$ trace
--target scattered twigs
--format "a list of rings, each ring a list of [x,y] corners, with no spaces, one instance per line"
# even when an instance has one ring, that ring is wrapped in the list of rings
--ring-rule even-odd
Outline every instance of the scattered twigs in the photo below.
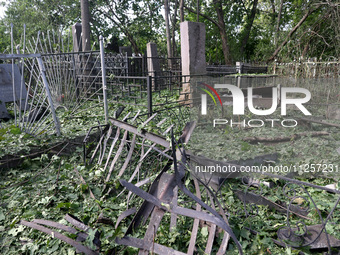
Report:
[[[320,131],[316,132],[305,132],[297,134],[292,135],[287,137],[277,137],[273,138],[261,137],[248,137],[241,139],[244,141],[251,143],[272,143],[287,142],[299,139],[299,138],[307,136],[313,137],[324,136],[329,135],[329,133],[324,131]]]

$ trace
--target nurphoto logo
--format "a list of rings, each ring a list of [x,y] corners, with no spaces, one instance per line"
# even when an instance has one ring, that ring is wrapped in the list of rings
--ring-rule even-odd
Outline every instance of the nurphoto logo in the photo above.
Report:
[[[257,109],[254,103],[253,90],[252,86],[247,88],[247,97],[245,97],[244,93],[238,86],[227,84],[215,84],[213,87],[205,83],[201,82],[199,83],[206,87],[204,88],[199,87],[204,93],[201,94],[201,115],[207,115],[207,94],[211,97],[216,107],[217,107],[217,103],[213,94],[218,98],[222,110],[223,106],[222,99],[215,89],[228,89],[231,93],[232,99],[233,115],[245,115],[245,100],[247,103],[247,107],[252,114],[259,116],[267,116],[273,114],[277,109],[280,103],[281,116],[287,116],[287,105],[293,105],[305,115],[312,115],[303,104],[307,103],[311,98],[311,94],[309,90],[304,88],[288,87],[272,87],[272,94],[271,107],[268,109]],[[265,123],[270,123],[272,128],[274,127],[274,123],[279,121],[283,127],[294,127],[297,125],[297,121],[293,119],[285,119],[281,120],[277,119],[251,119],[246,122],[246,120],[239,122],[233,122],[233,120],[221,119],[213,119],[213,126],[220,125],[225,125],[229,123],[231,127],[234,125],[238,125],[254,127],[261,127],[265,125]],[[297,97],[289,98],[287,94],[298,94],[301,96]]]

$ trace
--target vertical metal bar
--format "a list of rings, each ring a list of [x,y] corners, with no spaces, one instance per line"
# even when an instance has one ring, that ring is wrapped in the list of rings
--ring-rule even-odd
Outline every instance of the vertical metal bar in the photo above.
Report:
[[[101,60],[102,78],[103,96],[104,105],[105,119],[106,124],[108,121],[108,111],[107,98],[106,89],[107,91],[106,74],[105,59],[105,55],[103,43],[103,37],[102,34],[99,38],[100,42],[100,54]]]
[[[23,63],[24,58],[21,58],[22,63],[21,64],[21,82],[19,96],[19,122],[18,124],[20,129],[20,124],[22,120],[21,114],[22,106],[22,98],[23,80],[24,63],[24,61]],[[20,47],[18,44],[16,48],[17,54],[20,54]],[[20,66],[19,67],[20,69]]]
[[[47,79],[46,78],[45,74],[45,70],[41,57],[38,57],[37,59],[39,67],[43,81],[48,99],[52,114],[53,119],[55,124],[56,131],[58,136],[60,135],[60,129],[58,121],[56,115],[52,99],[49,88]]]
[[[14,110],[15,120],[15,126],[17,125],[17,121],[16,106],[16,97],[15,84],[14,67],[14,60],[12,57],[12,83],[13,99]],[[13,56],[13,43],[14,45],[13,36],[13,23],[11,23],[11,53]]]
[[[151,76],[147,76],[147,100],[148,114],[150,118],[152,115],[152,78]]]
[[[24,58],[21,58],[21,79],[20,94],[19,101],[20,99],[19,110],[19,126],[20,128],[24,127],[20,125],[22,122],[22,112],[21,112],[23,108],[22,105],[22,94],[24,83]],[[26,26],[24,23],[23,29],[24,27],[23,36],[23,54],[25,54],[25,43],[26,37],[25,39],[26,33]],[[17,53],[20,54],[19,44],[17,47]],[[26,108],[26,103],[24,106],[24,111]],[[27,92],[26,97],[28,97],[28,93]]]

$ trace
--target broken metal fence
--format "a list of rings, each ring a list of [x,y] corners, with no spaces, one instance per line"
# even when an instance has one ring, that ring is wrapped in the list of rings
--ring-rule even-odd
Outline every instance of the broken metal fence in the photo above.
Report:
[[[244,222],[250,222],[258,216],[259,207],[264,206],[286,217],[279,228],[272,226],[268,229],[259,229],[252,225],[245,225],[242,230],[254,236],[267,231],[269,236],[275,231],[277,238],[270,237],[271,242],[283,247],[298,249],[308,246],[310,250],[327,249],[330,255],[333,248],[340,247],[340,241],[329,233],[327,226],[336,224],[332,216],[337,214],[340,201],[340,191],[332,187],[318,185],[293,179],[287,176],[261,172],[251,175],[245,175],[240,172],[241,166],[249,166],[257,164],[271,164],[277,161],[277,155],[272,154],[255,157],[255,159],[223,162],[196,155],[185,149],[184,144],[188,143],[196,125],[193,121],[186,124],[180,137],[175,139],[173,132],[170,141],[163,136],[169,136],[173,126],[167,124],[166,120],[156,121],[156,114],[148,118],[138,113],[130,118],[128,113],[122,120],[110,119],[111,124],[104,129],[98,143],[94,145],[89,162],[103,166],[104,176],[104,196],[109,196],[113,191],[116,197],[126,196],[127,210],[121,213],[116,222],[99,216],[97,222],[111,225],[117,229],[120,224],[128,224],[124,236],[114,239],[117,244],[139,248],[139,254],[155,253],[160,254],[194,254],[200,245],[204,254],[225,254],[231,239],[238,249],[239,253],[243,254],[242,244],[229,224],[230,217],[237,217]],[[56,223],[36,219],[31,223],[24,221],[20,223],[54,236],[72,245],[86,254],[96,254],[99,250],[95,251],[81,245],[81,235],[86,236],[89,227],[84,225],[78,220],[70,222],[70,215],[66,215],[67,221],[82,230],[75,241],[43,226],[47,226],[74,233],[73,228]],[[184,221],[191,223],[190,236],[187,245],[179,248],[169,247],[156,242],[161,227],[163,235],[175,231]],[[232,177],[244,188],[231,191],[244,205],[236,211],[231,211],[231,206],[223,193],[228,189]],[[209,171],[200,176],[195,169],[195,165],[208,166],[233,166],[237,171],[211,174]],[[326,213],[319,208],[324,203],[313,199],[313,192],[328,192],[333,200]],[[198,238],[201,228],[208,228],[208,234],[204,245]],[[160,135],[146,131],[153,122],[158,128]],[[137,238],[130,235],[139,231],[147,225],[143,238]],[[121,186],[118,191],[112,181],[119,178]],[[311,221],[311,215],[318,215],[319,222]],[[136,199],[143,202],[136,207],[131,207]],[[170,221],[168,230],[162,225]],[[281,182],[271,183],[271,179],[277,179]],[[99,234],[95,241],[100,246]],[[219,233],[224,237],[217,239]],[[97,198],[90,192],[93,199]],[[264,186],[268,187],[264,193]]]
[[[19,49],[17,54],[0,55],[0,59],[4,61],[10,61],[12,64],[1,64],[1,68],[3,80],[0,104],[2,115],[8,114],[5,103],[10,102],[12,103],[10,108],[14,117],[14,124],[23,131],[31,135],[35,136],[46,133],[49,134],[55,133],[60,134],[60,125],[55,110],[52,91],[50,89],[48,82],[44,63],[40,54],[20,54]]]

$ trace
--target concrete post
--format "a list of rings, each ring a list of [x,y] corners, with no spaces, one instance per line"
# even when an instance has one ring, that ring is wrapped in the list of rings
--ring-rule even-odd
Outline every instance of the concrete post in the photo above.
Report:
[[[202,75],[206,74],[206,68],[205,45],[205,25],[202,23],[185,21],[185,22],[180,23],[181,45],[181,57],[182,65],[183,85],[181,95],[179,99],[181,101],[184,103],[191,103],[190,101],[192,97],[190,89],[190,76],[199,74]]]
[[[160,66],[157,49],[157,45],[155,43],[151,42],[150,41],[147,45],[147,66],[149,77],[150,75],[153,79],[152,80],[152,88],[153,90],[157,90],[158,89],[157,85],[156,76],[160,74]]]
[[[72,26],[73,45],[73,52],[77,52],[81,51],[82,47],[81,35],[82,31],[82,25],[79,23],[77,23]]]

